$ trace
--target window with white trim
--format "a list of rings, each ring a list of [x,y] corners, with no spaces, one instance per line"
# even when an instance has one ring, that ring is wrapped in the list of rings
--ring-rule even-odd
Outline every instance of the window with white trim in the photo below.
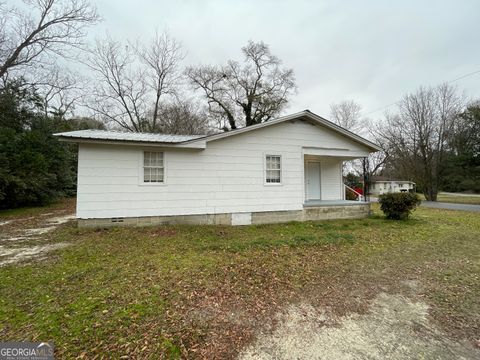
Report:
[[[277,184],[281,183],[281,156],[279,155],[266,155],[265,168],[266,173],[265,182],[269,184],[271,183],[273,184]]]
[[[160,152],[144,151],[143,174],[143,179],[144,183],[164,183],[164,153]]]

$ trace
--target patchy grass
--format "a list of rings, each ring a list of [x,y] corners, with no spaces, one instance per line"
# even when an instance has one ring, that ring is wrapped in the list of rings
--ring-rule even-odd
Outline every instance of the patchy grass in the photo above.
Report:
[[[56,201],[46,206],[25,207],[5,210],[0,210],[0,219],[5,220],[22,217],[31,217],[40,215],[48,212],[52,212],[60,210],[64,211],[69,210],[74,210],[75,206],[76,199],[72,197],[73,198],[63,198]]]
[[[366,220],[346,220],[238,227],[210,226],[170,226],[100,230],[77,229],[72,225],[61,227],[52,234],[51,242],[73,242],[73,246],[57,251],[45,261],[1,268],[0,276],[0,338],[7,340],[29,339],[55,342],[59,358],[107,356],[111,357],[174,358],[184,357],[231,358],[251,339],[258,328],[272,323],[272,314],[286,304],[302,301],[329,308],[339,315],[366,311],[370,301],[380,292],[400,293],[410,296],[419,296],[431,306],[431,316],[451,337],[477,342],[480,329],[480,214],[421,208],[408,221],[389,221],[380,216],[376,205],[375,214]],[[418,283],[420,289],[414,293],[403,284],[408,281]]]

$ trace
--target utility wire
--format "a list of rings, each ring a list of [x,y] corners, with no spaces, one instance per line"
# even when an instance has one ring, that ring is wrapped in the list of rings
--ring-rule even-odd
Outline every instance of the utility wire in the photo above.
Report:
[[[399,102],[394,102],[378,108],[377,108],[364,114],[364,116],[370,115],[371,114],[385,109],[398,103]],[[480,73],[480,70],[475,71],[470,73],[468,73],[457,78],[446,82],[449,84],[460,80],[473,75]]]

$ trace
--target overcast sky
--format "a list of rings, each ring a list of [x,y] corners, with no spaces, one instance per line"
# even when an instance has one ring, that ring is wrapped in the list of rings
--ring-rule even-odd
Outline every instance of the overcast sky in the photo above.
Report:
[[[188,53],[184,64],[210,63],[219,65],[229,59],[241,59],[240,49],[248,40],[263,41],[270,45],[272,53],[281,58],[285,66],[294,68],[299,92],[292,100],[287,113],[307,109],[325,116],[329,116],[329,104],[351,98],[362,105],[365,114],[398,100],[404,93],[413,91],[421,85],[435,85],[441,82],[453,80],[471,72],[480,71],[480,0],[432,1],[272,1],[260,1],[144,0],[131,1],[101,0],[95,2],[104,21],[90,32],[92,36],[102,36],[107,30],[113,38],[149,39],[156,30],[165,30],[182,43]],[[480,72],[454,82],[472,98],[480,98]],[[383,115],[383,110],[369,115],[375,117]]]

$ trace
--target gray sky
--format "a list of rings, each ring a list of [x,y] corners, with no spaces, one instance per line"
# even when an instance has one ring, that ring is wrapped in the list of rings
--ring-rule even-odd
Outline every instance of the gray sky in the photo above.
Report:
[[[272,52],[283,60],[285,66],[293,68],[297,77],[298,93],[292,100],[287,113],[307,109],[328,117],[330,103],[352,98],[363,106],[364,114],[396,101],[405,93],[413,91],[420,85],[434,85],[480,70],[480,19],[480,0],[432,1],[294,1],[268,0],[262,1],[140,0],[136,1],[98,0],[96,4],[104,22],[92,29],[92,36],[102,36],[107,30],[113,38],[149,39],[156,30],[166,30],[189,51],[184,64],[210,63],[218,64],[230,59],[241,59],[240,49],[248,40],[263,41],[270,45]],[[480,98],[480,72],[454,83],[471,97]],[[370,115],[377,118],[383,114],[383,110]]]

